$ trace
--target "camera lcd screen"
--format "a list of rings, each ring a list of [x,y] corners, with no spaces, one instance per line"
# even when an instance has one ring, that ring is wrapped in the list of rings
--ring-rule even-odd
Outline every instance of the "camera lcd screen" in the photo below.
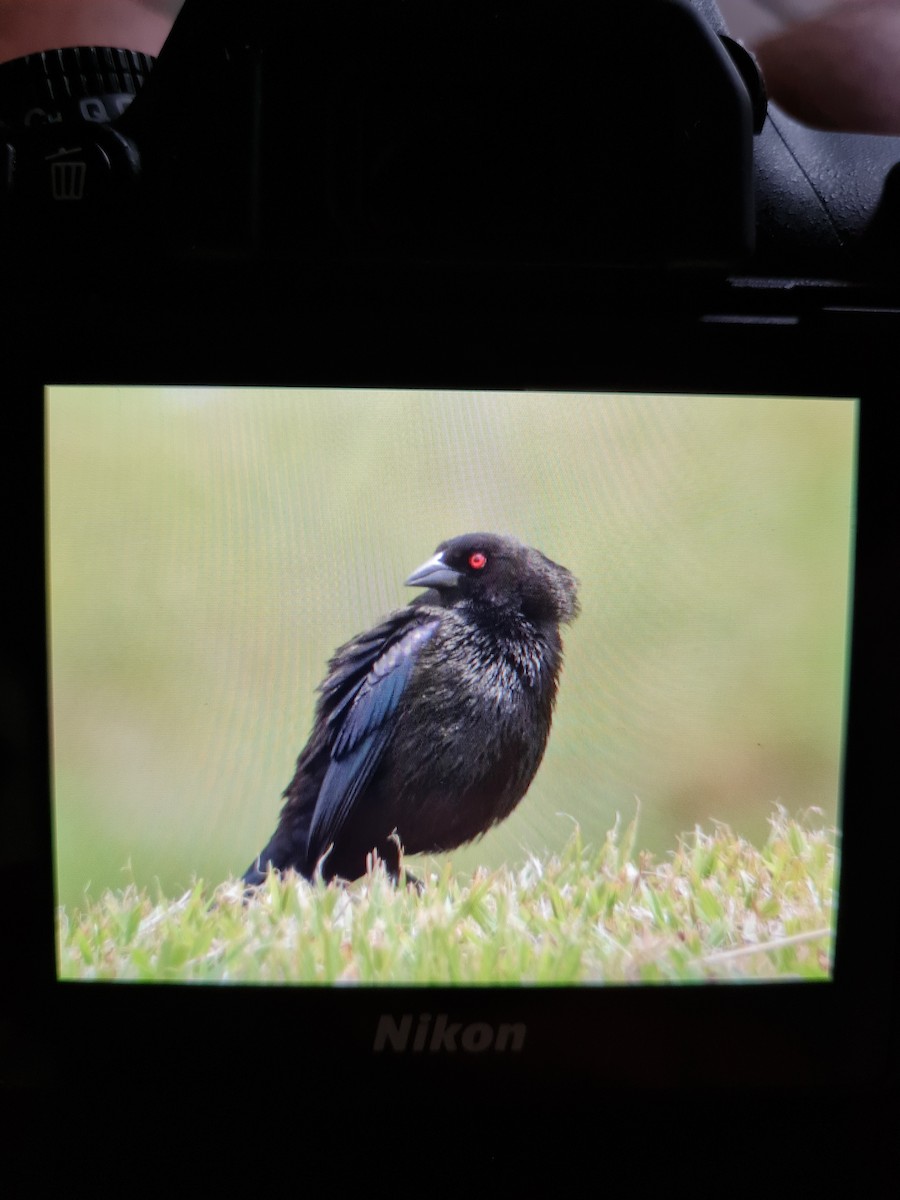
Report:
[[[643,983],[831,978],[833,957],[853,570],[858,402],[851,399],[774,396],[274,388],[51,386],[45,392],[51,762],[59,978],[292,984]],[[422,888],[396,886],[376,870],[346,887],[271,878],[248,900],[238,880],[275,829],[284,792],[312,726],[318,686],[336,649],[418,594],[403,582],[445,540],[475,530],[511,535],[569,569],[579,581],[580,615],[562,629],[565,656],[548,747],[534,781],[513,813],[475,842],[440,855],[403,860]]]

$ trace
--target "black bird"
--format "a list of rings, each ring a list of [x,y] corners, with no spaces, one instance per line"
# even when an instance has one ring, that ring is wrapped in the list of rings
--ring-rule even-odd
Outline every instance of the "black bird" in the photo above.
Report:
[[[320,690],[311,737],[298,759],[274,835],[242,879],[250,886],[263,882],[268,868],[292,868],[304,876],[355,878],[366,872],[368,856],[375,850],[395,879],[399,875],[400,854],[446,851],[474,839],[510,814],[525,794],[539,766],[548,738],[562,660],[560,625],[578,614],[577,582],[568,570],[509,536],[475,532],[446,541],[405,583],[429,590],[335,651]]]

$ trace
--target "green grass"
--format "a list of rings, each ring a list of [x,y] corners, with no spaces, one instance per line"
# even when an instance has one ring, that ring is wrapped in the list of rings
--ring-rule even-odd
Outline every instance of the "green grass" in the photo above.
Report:
[[[664,863],[634,849],[637,818],[623,831],[611,830],[602,846],[585,845],[578,826],[559,855],[460,879],[448,861],[425,879],[423,890],[393,886],[380,866],[350,886],[310,884],[292,875],[270,878],[245,905],[240,884],[232,879],[212,890],[199,882],[174,901],[131,886],[57,915],[60,974],[65,979],[169,982],[463,984],[551,984],[728,980],[823,979],[830,975],[835,893],[835,831],[812,826],[815,810],[800,822],[776,808],[765,843],[758,849],[723,825],[687,834]]]

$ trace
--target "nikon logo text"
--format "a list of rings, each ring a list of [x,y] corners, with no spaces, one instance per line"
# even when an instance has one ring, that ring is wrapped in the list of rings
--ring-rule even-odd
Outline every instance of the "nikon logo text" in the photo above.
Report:
[[[375,1032],[373,1052],[454,1053],[479,1054],[491,1051],[497,1053],[522,1051],[527,1026],[523,1023],[493,1025],[485,1022],[451,1022],[447,1013],[433,1015],[426,1013],[415,1016],[406,1013],[398,1020],[387,1014],[381,1015]]]

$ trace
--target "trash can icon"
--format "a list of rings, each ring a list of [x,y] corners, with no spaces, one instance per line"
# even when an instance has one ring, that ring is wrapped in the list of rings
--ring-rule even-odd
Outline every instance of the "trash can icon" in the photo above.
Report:
[[[56,156],[50,160],[51,192],[53,200],[66,202],[83,200],[85,190],[87,171],[87,162],[77,159],[63,158]],[[75,150],[62,153],[80,153],[80,147]]]

